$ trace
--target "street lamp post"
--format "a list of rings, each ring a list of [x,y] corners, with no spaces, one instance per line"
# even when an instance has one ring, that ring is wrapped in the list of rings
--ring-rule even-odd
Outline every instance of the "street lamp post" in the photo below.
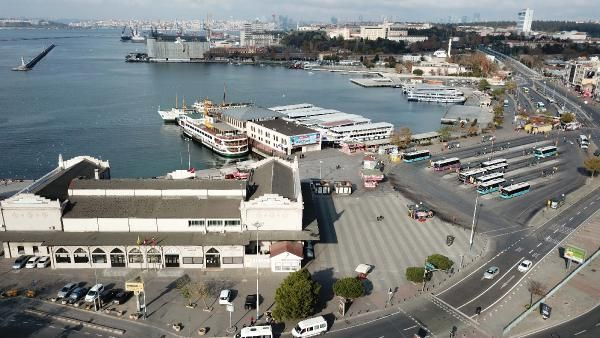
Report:
[[[321,159],[319,162],[319,179],[322,179],[322,165],[323,161]]]
[[[252,225],[256,228],[256,258],[257,256],[256,263],[256,320],[258,320],[260,311],[259,310],[260,295],[259,292],[259,228],[263,225],[261,225],[257,222]]]
[[[470,235],[469,246],[469,250],[473,249],[472,248],[474,235],[474,229],[476,217],[477,208],[478,202],[478,198],[479,194],[477,194],[476,197],[474,211],[473,215],[471,231]]]

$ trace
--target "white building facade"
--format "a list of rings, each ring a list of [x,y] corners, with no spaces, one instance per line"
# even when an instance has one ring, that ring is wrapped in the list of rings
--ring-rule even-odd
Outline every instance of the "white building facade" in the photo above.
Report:
[[[517,29],[518,33],[528,34],[531,32],[531,28],[533,19],[533,13],[534,13],[533,9],[526,8],[518,12]]]
[[[293,248],[318,237],[316,223],[307,228],[302,219],[304,205],[297,161],[291,162],[275,158],[268,158],[255,164],[248,180],[224,180],[108,179],[108,166],[103,167],[101,162],[83,158],[58,171],[53,171],[45,185],[39,186],[0,202],[0,217],[4,222],[0,237],[7,258],[23,255],[50,256],[53,268],[140,268],[144,269],[181,268],[216,269],[254,267],[268,268],[272,266],[269,254],[272,244],[290,242]],[[296,264],[301,265],[302,257],[298,257]],[[257,234],[259,239],[257,252]]]

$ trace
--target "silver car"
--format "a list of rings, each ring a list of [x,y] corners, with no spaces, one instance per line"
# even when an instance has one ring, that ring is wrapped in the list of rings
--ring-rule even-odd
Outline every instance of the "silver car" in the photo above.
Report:
[[[71,292],[77,287],[77,283],[68,283],[59,290],[57,294],[57,298],[64,298],[68,297]]]
[[[495,276],[499,274],[499,268],[494,266],[488,268],[484,274],[483,278],[484,277],[486,279],[491,279],[495,278]]]

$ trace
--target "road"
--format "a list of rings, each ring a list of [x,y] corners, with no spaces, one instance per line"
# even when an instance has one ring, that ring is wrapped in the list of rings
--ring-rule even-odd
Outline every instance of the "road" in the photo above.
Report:
[[[38,338],[53,337],[102,338],[131,337],[160,338],[176,337],[173,333],[163,329],[147,325],[143,323],[120,319],[101,314],[94,314],[60,305],[18,297],[16,298],[0,300],[0,337],[16,337],[23,338],[27,337]],[[46,317],[42,317],[24,312],[28,307],[53,314],[72,318],[114,328],[125,330],[125,334],[121,335],[114,333],[85,327]]]
[[[563,324],[526,336],[528,338],[545,338],[549,337],[554,338],[565,337],[588,338],[593,338],[600,337],[600,305],[586,314],[576,318]]]

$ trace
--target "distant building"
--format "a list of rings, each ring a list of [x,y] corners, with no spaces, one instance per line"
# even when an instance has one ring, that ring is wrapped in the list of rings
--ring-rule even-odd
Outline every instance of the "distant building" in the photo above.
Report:
[[[533,9],[531,9],[527,8],[522,10],[518,12],[517,31],[520,33],[528,34],[531,32],[531,28],[533,19]]]
[[[154,61],[191,61],[204,58],[204,54],[209,51],[210,45],[205,36],[175,36],[159,34],[153,34],[147,38],[146,43],[147,53],[149,58]]]
[[[565,68],[564,79],[567,83],[583,93],[587,97],[592,96],[599,91],[596,89],[598,88],[600,76],[600,61],[598,57],[593,57],[589,59],[578,59],[569,61]]]
[[[552,34],[552,38],[562,40],[570,40],[576,42],[585,42],[587,39],[587,33],[585,32],[571,31],[563,31]]]
[[[266,152],[270,155],[290,155],[296,152],[304,152],[321,150],[321,136],[319,132],[310,128],[305,127],[292,122],[281,119],[276,119],[272,120],[265,120],[252,122],[248,121],[246,125],[247,134],[250,139],[253,146]]]
[[[271,31],[264,30],[264,25],[260,24],[246,23],[248,24],[244,24],[243,28],[240,32],[240,46],[245,47],[267,47],[281,44],[280,43],[281,37],[279,33]]]
[[[396,24],[385,22],[382,24],[371,26],[361,26],[359,36],[360,38],[370,40],[385,39],[398,42],[399,41],[403,41],[409,44],[411,43],[424,41],[429,38],[425,36],[408,36],[408,28],[412,28],[412,26],[408,27],[404,24]]]

